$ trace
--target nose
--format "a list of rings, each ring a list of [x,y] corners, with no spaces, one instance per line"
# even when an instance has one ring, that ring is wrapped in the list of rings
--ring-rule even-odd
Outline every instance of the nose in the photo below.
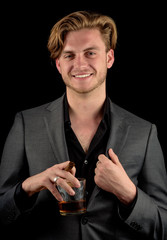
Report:
[[[80,69],[81,70],[87,67],[88,65],[87,61],[84,55],[76,55],[74,61],[74,68],[76,69]]]

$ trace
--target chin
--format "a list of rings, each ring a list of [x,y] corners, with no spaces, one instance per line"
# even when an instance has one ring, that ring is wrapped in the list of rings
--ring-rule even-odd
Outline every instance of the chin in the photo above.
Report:
[[[68,86],[70,89],[79,94],[88,94],[92,92],[96,89],[99,87],[97,86],[95,86],[91,88],[76,88],[69,86]]]

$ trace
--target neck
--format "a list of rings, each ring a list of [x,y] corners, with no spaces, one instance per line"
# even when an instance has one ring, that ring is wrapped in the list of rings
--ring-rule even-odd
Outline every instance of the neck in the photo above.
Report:
[[[97,119],[102,120],[104,101],[105,103],[106,95],[105,86],[102,86],[104,87],[99,90],[101,91],[96,91],[84,94],[82,94],[75,92],[72,90],[68,88],[67,89],[67,97],[69,105],[69,108],[70,118],[77,119],[83,122],[85,121],[89,121]]]

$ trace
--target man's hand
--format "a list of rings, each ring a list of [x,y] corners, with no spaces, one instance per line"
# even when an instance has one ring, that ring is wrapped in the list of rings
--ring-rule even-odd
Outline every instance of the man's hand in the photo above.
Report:
[[[32,176],[28,178],[22,183],[22,187],[24,191],[29,195],[27,196],[32,196],[34,193],[39,192],[44,189],[48,189],[58,201],[62,201],[63,200],[56,187],[54,182],[54,178],[58,176],[60,177],[57,181],[56,183],[66,190],[70,195],[74,195],[75,193],[68,183],[66,182],[70,182],[74,187],[79,187],[80,185],[79,181],[75,178],[75,174],[76,170],[75,167],[72,168],[70,173],[64,170],[67,165],[68,165],[69,161],[63,163],[55,165],[36,175]]]
[[[109,149],[109,155],[111,159],[112,160],[108,159],[105,155],[99,155],[97,165],[95,169],[95,182],[99,187],[108,192],[110,192],[114,194],[123,204],[127,205],[131,203],[135,198],[136,194],[136,187],[132,181],[130,179],[126,173],[117,156],[113,151],[112,149]]]

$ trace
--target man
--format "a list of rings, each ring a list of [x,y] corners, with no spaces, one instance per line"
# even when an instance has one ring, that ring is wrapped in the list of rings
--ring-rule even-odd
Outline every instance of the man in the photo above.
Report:
[[[48,48],[59,72],[66,86],[66,94],[51,103],[18,113],[5,145],[0,171],[0,211],[1,221],[12,229],[12,234],[16,233],[17,239],[87,239],[167,239],[167,189],[166,185],[167,179],[163,156],[157,137],[155,126],[148,122],[132,114],[112,103],[106,95],[106,79],[107,69],[111,68],[114,62],[114,50],[116,45],[117,35],[115,23],[110,17],[87,12],[75,12],[61,19],[52,29],[48,43]],[[63,187],[70,195],[75,195],[73,190],[66,182],[71,182],[73,186],[79,187],[78,177],[85,177],[87,182],[87,214],[69,217],[63,217],[59,214],[57,201],[63,200],[55,185]],[[64,170],[69,160],[74,161],[76,168],[69,172]]]

